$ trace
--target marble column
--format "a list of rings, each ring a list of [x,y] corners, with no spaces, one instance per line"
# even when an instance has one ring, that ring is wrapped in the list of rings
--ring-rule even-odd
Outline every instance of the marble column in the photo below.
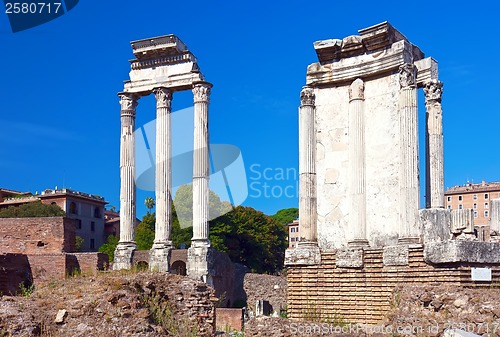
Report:
[[[401,163],[400,170],[400,210],[399,243],[414,243],[419,242],[418,233],[419,184],[418,147],[418,110],[417,101],[416,68],[414,64],[405,64],[400,67],[399,72],[400,91],[399,92],[399,107],[398,111],[399,115],[400,137],[400,159]]]
[[[209,187],[208,183],[209,179],[209,153],[208,112],[209,98],[212,84],[205,82],[200,82],[193,85],[194,103],[194,141],[193,174],[193,231],[192,246],[197,246],[210,247],[208,226],[209,206]]]
[[[301,104],[299,110],[299,186],[299,226],[300,240],[298,244],[317,243],[317,210],[316,175],[316,139],[315,116],[315,96],[313,87],[304,86],[300,93]]]
[[[350,200],[349,225],[352,229],[353,233],[353,239],[347,243],[351,247],[359,247],[368,246],[368,241],[366,235],[366,190],[365,157],[365,129],[364,106],[364,82],[359,77],[349,86],[349,182]]]
[[[157,112],[156,119],[156,178],[155,182],[156,210],[155,239],[150,254],[150,261],[149,265],[150,269],[165,272],[169,272],[169,265],[170,255],[172,248],[171,234],[172,222],[172,209],[171,211],[172,199],[171,195],[172,187],[172,155],[171,132],[171,108],[172,92],[167,88],[155,88],[153,91],[156,98],[156,108]]]
[[[193,83],[194,105],[194,140],[193,163],[193,236],[187,256],[187,276],[194,279],[203,281],[209,285],[213,285],[212,275],[210,273],[214,268],[215,257],[216,253],[210,244],[209,237],[209,225],[208,221],[209,211],[209,188],[208,184],[209,176],[209,157],[208,110],[209,100],[212,84],[205,82]]]
[[[304,86],[300,93],[301,104],[299,110],[299,230],[300,238],[296,248],[288,249],[285,252],[285,265],[289,266],[296,265],[319,265],[321,262],[321,253],[318,245],[317,220],[316,149],[316,142],[315,93],[313,88],[308,86]]]
[[[443,82],[432,80],[424,85],[425,100],[426,104],[427,122],[426,152],[427,156],[426,165],[426,208],[444,208],[444,162],[443,139],[442,116],[442,110],[441,103]]]
[[[135,128],[135,120],[137,101],[137,97],[129,93],[120,93],[121,115],[121,130],[120,153],[120,176],[121,180],[120,189],[120,238],[115,253],[113,268],[114,270],[125,269],[131,269],[133,253],[136,247],[134,240],[134,236],[136,212],[136,197],[135,174],[136,165],[135,162],[135,138],[134,134]]]

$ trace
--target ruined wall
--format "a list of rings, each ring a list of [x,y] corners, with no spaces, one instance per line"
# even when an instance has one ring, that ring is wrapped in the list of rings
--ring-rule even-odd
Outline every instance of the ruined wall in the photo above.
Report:
[[[279,313],[281,308],[285,308],[287,304],[287,281],[285,276],[278,276],[250,273],[246,273],[244,280],[244,287],[247,299],[248,308],[253,312],[255,312],[256,300],[268,300],[274,311]]]
[[[64,252],[73,252],[75,245],[75,229],[76,224],[74,220],[62,217],[38,217],[34,218],[0,218],[0,253],[39,254],[52,254]]]
[[[321,319],[334,321],[341,319],[348,322],[373,324],[378,323],[391,308],[392,294],[396,286],[401,284],[450,285],[474,287],[491,287],[491,282],[475,282],[471,280],[471,265],[459,264],[445,264],[437,266],[433,266],[424,262],[424,255],[422,246],[416,246],[409,249],[408,266],[383,266],[383,249],[369,249],[364,252],[364,267],[356,269],[336,267],[336,252],[321,253],[322,264],[317,266],[290,267],[288,273],[288,307],[289,317],[295,319],[314,320]],[[492,265],[492,283],[498,286],[500,282],[500,265]]]
[[[243,309],[233,308],[216,308],[216,327],[217,331],[228,332],[234,330],[239,331],[243,331]]]
[[[21,254],[0,254],[0,294],[6,295],[19,293],[20,289],[20,284],[30,285],[32,281],[31,269],[27,257]]]

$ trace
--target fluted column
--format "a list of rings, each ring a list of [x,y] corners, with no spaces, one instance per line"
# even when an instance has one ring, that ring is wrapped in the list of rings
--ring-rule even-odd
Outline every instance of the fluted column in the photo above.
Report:
[[[442,116],[442,109],[441,104],[443,83],[435,80],[433,80],[424,85],[425,100],[426,104],[427,120],[426,155],[427,153],[426,168],[426,208],[444,208],[444,162],[443,139]]]
[[[366,246],[368,245],[366,234],[366,194],[365,190],[366,186],[365,177],[365,130],[364,107],[364,82],[358,78],[353,82],[349,88],[349,181],[350,201],[349,224],[353,231],[353,240],[349,242],[349,246],[353,247]]]
[[[166,88],[156,88],[154,91],[156,98],[156,107],[157,111],[156,122],[156,180],[155,184],[156,202],[156,217],[155,236],[154,245],[171,245],[171,233],[172,219],[171,206],[172,200],[171,196],[172,184],[172,155],[171,132],[171,104],[172,94],[170,90]]]
[[[400,158],[401,162],[400,171],[400,226],[399,235],[401,243],[405,243],[418,242],[417,222],[418,218],[419,194],[418,141],[418,112],[417,101],[416,68],[414,64],[403,64],[399,70],[399,79],[401,88],[399,92],[400,142]]]
[[[153,89],[156,99],[156,108],[157,112],[156,121],[156,177],[155,181],[156,211],[155,236],[154,242],[150,252],[150,261],[149,266],[151,270],[155,270],[163,272],[168,272],[170,263],[170,255],[172,247],[171,237],[172,219],[172,209],[171,211],[172,199],[171,195],[172,187],[172,155],[171,132],[171,106],[172,92],[167,88],[162,87]]]
[[[134,232],[134,224],[136,216],[136,198],[135,175],[136,166],[135,159],[135,138],[134,134],[136,109],[137,103],[135,95],[126,93],[120,94],[121,114],[121,131],[120,154],[120,176],[121,180],[120,191],[120,242],[133,242],[135,237]]]
[[[315,117],[315,98],[314,89],[305,85],[300,93],[301,104],[299,110],[299,186],[299,226],[300,240],[299,244],[308,243],[317,243],[317,205],[316,182],[316,140]]]
[[[132,262],[133,253],[136,247],[134,240],[135,221],[136,215],[136,197],[135,174],[136,167],[135,160],[135,138],[134,134],[137,99],[135,95],[128,93],[120,93],[121,115],[120,163],[120,239],[115,251],[113,270],[130,269]]]
[[[209,214],[209,188],[208,184],[209,176],[209,157],[208,146],[209,142],[208,125],[208,109],[210,93],[213,84],[206,82],[200,82],[193,85],[194,103],[194,146],[193,169],[193,231],[192,246],[210,246],[209,237],[208,218]]]

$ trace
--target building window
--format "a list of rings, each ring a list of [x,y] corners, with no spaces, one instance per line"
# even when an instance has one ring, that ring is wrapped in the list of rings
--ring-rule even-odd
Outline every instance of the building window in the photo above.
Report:
[[[478,216],[478,212],[476,211],[474,211],[474,218],[477,218]]]
[[[484,199],[488,199],[489,196],[488,193],[485,193],[484,195]]]
[[[71,202],[69,208],[69,213],[72,214],[77,214],[77,206],[75,202]]]
[[[462,201],[463,200],[462,195],[459,195],[458,198],[459,201]]]
[[[76,228],[78,229],[82,229],[82,221],[78,219],[77,222]]]
[[[459,209],[463,209],[463,205],[461,203],[459,206]]]
[[[475,202],[473,205],[474,210],[475,209],[477,208],[477,204]]]
[[[291,229],[291,232],[295,232],[295,228],[293,226]]]
[[[474,200],[477,200],[477,194],[474,194],[473,197]]]
[[[484,203],[484,208],[487,209],[489,208],[489,203],[487,202]]]
[[[296,227],[296,232],[299,232],[299,227]]]
[[[91,231],[95,231],[95,222],[93,221],[91,221]]]
[[[101,212],[100,207],[95,207],[94,210],[94,218],[101,218]]]
[[[451,210],[451,205],[449,205],[447,206],[448,210]]]
[[[295,238],[293,237],[289,240],[292,242],[296,241],[295,240]]]
[[[448,202],[451,202],[452,197],[450,196],[448,196],[447,199]]]
[[[95,249],[95,240],[94,239],[90,239],[90,249]]]
[[[489,215],[489,213],[486,209],[484,212],[484,217],[486,217],[486,219]]]

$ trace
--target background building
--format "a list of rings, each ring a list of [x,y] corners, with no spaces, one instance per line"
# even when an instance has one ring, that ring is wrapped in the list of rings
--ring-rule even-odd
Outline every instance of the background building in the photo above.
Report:
[[[476,184],[471,183],[461,186],[455,186],[446,190],[445,193],[445,204],[447,209],[474,209],[474,225],[489,225],[491,217],[491,200],[493,199],[500,198],[500,182],[494,182],[488,183],[482,180],[482,183]]]
[[[289,244],[288,248],[295,248],[300,237],[299,232],[299,220],[294,220],[294,221],[288,224],[288,240]]]
[[[11,206],[17,206],[31,202],[40,201],[46,204],[56,204],[66,213],[66,217],[76,220],[76,236],[83,238],[83,246],[79,249],[82,251],[96,251],[106,240],[105,230],[104,207],[107,203],[103,197],[63,188],[64,189],[48,189],[39,194],[33,195],[29,193],[24,193],[1,189],[4,196],[0,202],[0,208],[5,208]]]

